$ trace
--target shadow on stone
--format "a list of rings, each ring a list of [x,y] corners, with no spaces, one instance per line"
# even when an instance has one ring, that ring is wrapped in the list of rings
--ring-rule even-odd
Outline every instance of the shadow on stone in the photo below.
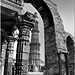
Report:
[[[47,70],[42,74],[45,75],[59,75],[59,73],[54,73],[53,71]]]

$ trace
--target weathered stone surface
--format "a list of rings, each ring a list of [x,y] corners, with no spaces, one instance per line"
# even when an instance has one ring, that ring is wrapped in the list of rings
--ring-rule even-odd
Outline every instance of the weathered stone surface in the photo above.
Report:
[[[72,71],[73,73],[74,68],[73,68],[75,63],[73,63],[74,61],[75,45],[75,38],[72,37],[73,36],[68,33],[64,31],[64,28],[62,20],[59,14],[57,9],[57,5],[52,2],[53,1],[47,0],[42,0],[44,1],[40,0],[35,0],[29,1],[31,0],[26,0],[26,2],[28,2],[32,3],[34,7],[38,10],[42,17],[44,23],[44,27],[45,41],[45,53],[46,57],[45,55],[46,67],[49,71],[52,67],[55,72],[53,73],[58,73],[57,69],[58,71],[58,66],[60,65],[60,69],[63,68],[61,69],[66,69],[62,67],[65,66],[64,63],[65,62],[61,59],[65,59],[64,58],[63,54],[64,55],[65,53],[68,57],[68,61],[67,64],[69,63],[70,71]],[[28,50],[30,49],[26,46],[23,46],[23,51],[25,52],[29,52]],[[60,63],[59,65],[58,63],[59,59],[58,61],[58,54],[56,53],[60,53],[60,57],[63,57],[63,58],[60,58]],[[68,45],[66,38],[70,36],[71,38],[69,43]],[[32,41],[39,42],[38,41],[38,39],[37,40],[37,41],[35,40],[34,39],[37,38],[38,38],[39,37],[37,36],[33,36],[33,38],[35,38],[31,41],[34,42]],[[23,36],[23,39],[29,40],[29,38],[28,38],[29,36]],[[24,55],[23,53],[23,57],[27,57],[24,59],[28,59],[27,55],[26,54]],[[24,44],[29,45],[28,42],[23,42]],[[45,5],[41,4],[44,2],[43,1],[47,4]],[[26,35],[28,34],[29,35],[29,32],[25,32]],[[5,14],[9,15],[6,11]],[[47,8],[48,6],[49,10],[45,8]],[[24,70],[26,69],[24,66]],[[39,52],[40,51],[36,52],[39,53]],[[21,63],[22,62],[18,63],[21,64]],[[25,66],[24,64],[26,63],[22,64]],[[70,43],[71,42],[72,40],[72,43]],[[26,65],[28,64],[27,62]],[[4,13],[3,11],[2,13]],[[29,20],[28,18],[27,20]],[[32,47],[31,49],[33,49]],[[36,47],[35,49],[37,49]],[[18,60],[17,62],[19,62]],[[68,55],[67,54],[68,52]]]
[[[45,41],[46,41],[45,45],[46,43],[45,47],[46,45],[45,49],[46,55],[49,55],[47,56],[46,57],[46,63],[47,67],[51,68],[47,65],[49,64],[50,65],[48,62],[52,61],[51,60],[47,58],[50,58],[53,60],[53,58],[51,58],[53,55],[51,54],[54,54],[53,51],[50,50],[54,50],[53,48],[55,48],[55,51],[56,53],[55,54],[59,53],[57,52],[67,53],[69,52],[68,51],[69,50],[73,50],[73,52],[70,52],[69,53],[70,53],[69,56],[71,60],[70,59],[71,63],[74,59],[72,58],[75,57],[71,55],[75,55],[71,53],[74,53],[74,46],[71,46],[71,43],[69,46],[71,47],[69,49],[67,47],[65,38],[67,38],[66,35],[70,36],[66,33],[65,33],[63,24],[62,19],[61,19],[57,9],[57,6],[54,4],[49,0],[45,0],[45,2],[51,11],[53,17],[54,23],[54,30],[53,30],[55,35],[54,36],[53,38],[53,32],[52,32],[49,30],[48,32],[48,29],[46,33],[45,31],[45,37],[46,35],[45,39],[46,37]],[[66,66],[63,64],[63,61],[61,61],[62,65],[60,63],[62,69],[62,66]],[[55,44],[54,41],[54,37],[55,39]],[[50,32],[51,33],[47,33],[49,32]],[[48,39],[48,43],[47,41]],[[50,36],[50,37],[49,38],[49,36]],[[51,37],[52,37],[52,38],[51,39]],[[50,39],[50,40],[49,41],[49,39]],[[73,39],[73,41],[74,41],[74,40]],[[53,44],[53,45],[52,46],[52,44]],[[55,45],[55,46],[54,47],[54,45]],[[49,47],[50,47],[50,48],[49,49]],[[50,54],[50,52],[51,52],[51,53]],[[51,55],[52,56],[50,56],[50,55]],[[56,59],[54,59],[54,60],[55,60]],[[65,69],[65,68],[64,67],[64,69]]]

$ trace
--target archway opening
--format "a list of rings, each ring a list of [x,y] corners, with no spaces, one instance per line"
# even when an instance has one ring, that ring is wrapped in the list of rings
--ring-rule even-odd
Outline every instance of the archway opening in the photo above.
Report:
[[[57,66],[58,62],[57,61],[57,50],[56,45],[55,32],[55,28],[52,14],[50,10],[46,4],[43,0],[25,0],[26,2],[24,3],[30,3],[34,6],[41,16],[44,24],[44,41],[45,47],[44,45],[45,49],[45,54],[44,52],[45,56],[45,66],[48,71],[50,68],[56,71],[57,69],[58,71]],[[30,9],[30,8],[29,7],[29,9]],[[41,36],[42,36],[42,35],[41,34]]]
[[[55,30],[54,23],[53,16],[50,10],[46,4],[45,2],[41,1],[41,6],[37,9],[41,16],[43,20],[44,26],[44,42],[45,46],[44,44],[45,48],[45,69],[48,70],[52,69],[56,71],[56,72],[59,72],[55,70],[57,69],[57,65],[58,63],[56,59],[57,59],[56,45],[55,34]]]
[[[44,46],[45,46],[45,67],[48,71],[51,68],[57,72],[59,72],[57,71],[58,69],[57,68],[58,68],[58,60],[57,60],[57,48],[56,48],[56,39],[55,39],[55,26],[54,26],[54,20],[53,20],[53,17],[51,12],[48,6],[46,4],[44,1],[41,1],[39,0],[38,1],[36,0],[36,1],[33,0],[33,1],[26,1],[26,3],[31,3],[36,9],[40,14],[42,18],[44,24],[44,43],[45,45]],[[39,1],[40,1],[40,2]],[[41,36],[42,36],[42,35]]]
[[[68,36],[66,40],[67,49],[69,53],[68,56],[68,66],[70,75],[74,75],[74,53],[75,55],[74,46],[74,42],[70,36]]]

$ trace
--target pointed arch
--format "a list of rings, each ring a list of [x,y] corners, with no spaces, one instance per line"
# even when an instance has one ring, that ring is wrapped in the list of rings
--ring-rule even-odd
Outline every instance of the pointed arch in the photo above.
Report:
[[[74,42],[72,38],[70,37],[72,36],[68,36],[66,39],[66,43],[68,52],[69,52],[68,57],[68,63],[69,73],[73,75],[74,75],[74,63],[75,65],[74,60],[75,51],[74,48]]]
[[[45,62],[46,60],[45,65],[47,70],[48,69],[49,71],[49,69],[54,67],[54,68],[58,73],[57,69],[58,71],[57,67],[58,69],[58,65],[57,54],[57,50],[56,43],[55,30],[54,20],[52,12],[45,1],[43,0],[26,0],[25,3],[31,3],[37,10],[41,16],[43,20],[44,26],[44,35],[45,43],[44,41],[45,45]],[[52,8],[55,9],[57,8],[53,8],[57,6],[50,1],[54,7]],[[56,66],[55,67],[55,65],[56,65]]]

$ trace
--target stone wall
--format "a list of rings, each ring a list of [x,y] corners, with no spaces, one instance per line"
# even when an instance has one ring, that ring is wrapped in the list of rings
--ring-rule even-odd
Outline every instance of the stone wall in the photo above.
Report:
[[[74,59],[75,61],[75,38],[70,34],[66,32],[65,31],[65,35],[66,45],[68,53],[68,62],[69,74],[73,74],[74,75],[75,71],[75,67],[74,69],[75,64]]]
[[[45,32],[45,36],[47,35],[48,36],[48,38],[46,37],[45,42],[47,38],[48,42],[47,41],[45,46],[46,48],[45,48],[45,54],[46,54],[45,59],[47,60],[45,62],[46,62],[46,66],[48,70],[52,68],[54,72],[54,73],[58,73],[59,72],[59,65],[58,65],[58,54],[57,53],[58,53],[58,47],[60,47],[60,43],[59,43],[61,39],[59,36],[61,36],[63,31],[61,31],[61,28],[62,30],[65,30],[63,29],[62,21],[57,10],[57,7],[56,4],[53,3],[54,3],[48,0],[45,0],[45,2],[49,8],[52,14],[53,17],[53,21],[54,21],[54,26],[47,29]],[[61,24],[61,27],[60,24]],[[57,33],[57,36],[56,36]],[[60,27],[59,26],[60,26]],[[60,29],[60,30],[59,29]],[[58,36],[58,37],[57,37]],[[49,39],[48,39],[49,38]]]
[[[58,56],[57,53],[62,53],[64,55],[63,53],[67,54],[68,52],[68,51],[65,38],[67,38],[67,36],[71,35],[67,33],[64,31],[64,29],[63,22],[59,14],[57,9],[57,5],[52,2],[49,0],[44,0],[47,5],[49,8],[52,14],[54,23],[54,27],[53,31],[51,30],[48,28],[47,31],[45,31],[45,37],[46,35],[50,37],[49,40],[48,40],[47,36],[45,40],[47,39],[50,43],[46,42],[48,43],[44,43],[46,44],[45,47],[46,47],[45,50],[47,56],[45,57],[46,59],[46,65],[48,66],[45,66],[49,69],[51,66],[48,65],[51,65],[47,62],[50,62],[51,64],[51,61],[52,61],[52,66],[55,67],[53,66],[55,65],[59,66],[57,65],[59,64],[56,64],[53,65],[53,63],[52,59],[53,60],[56,61],[57,61],[57,63],[59,62],[58,61],[57,58],[58,60]],[[60,59],[61,62],[60,64],[61,66],[62,69],[64,65],[65,67],[63,59],[65,59],[65,57],[61,55],[59,56],[61,56],[61,61]],[[50,47],[50,45],[52,45],[53,43],[53,46]],[[54,55],[56,57],[52,58]],[[72,47],[73,46],[69,47],[72,48]],[[73,58],[74,57],[70,58],[73,59]],[[71,37],[73,38],[72,35]],[[53,42],[52,40],[53,38]],[[55,42],[54,40],[55,38]],[[56,68],[54,68],[52,68],[54,69]],[[48,30],[49,29],[49,32]],[[75,47],[75,44],[74,45]],[[50,59],[51,58],[51,60]]]
[[[50,68],[57,70],[59,69],[57,69],[58,67],[57,63],[58,65],[57,61],[57,57],[56,44],[55,35],[54,31],[54,27],[50,27],[46,29],[45,32],[45,65],[47,70],[52,69]]]

